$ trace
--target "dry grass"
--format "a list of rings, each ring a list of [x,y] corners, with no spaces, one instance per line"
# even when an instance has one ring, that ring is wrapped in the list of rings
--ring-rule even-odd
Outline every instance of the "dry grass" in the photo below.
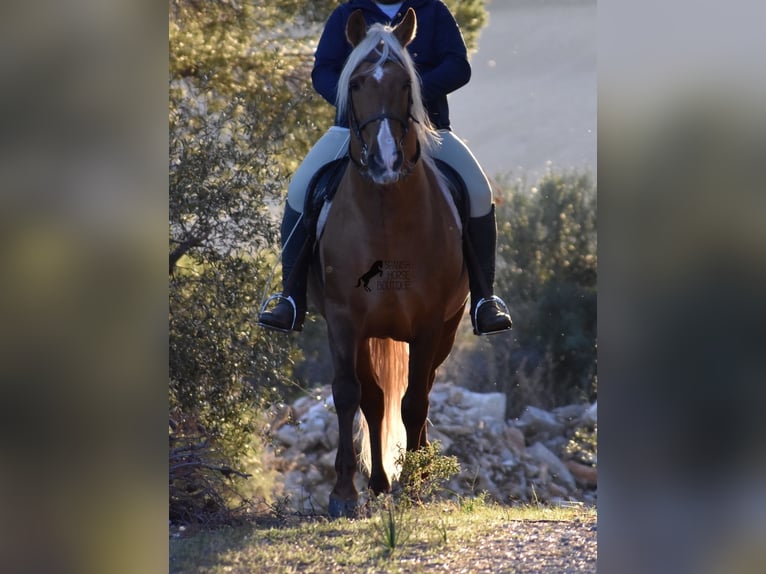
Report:
[[[456,572],[541,572],[574,573],[595,572],[596,546],[596,511],[592,508],[577,507],[567,508],[527,506],[511,507],[489,504],[480,498],[436,503],[389,512],[390,507],[380,506],[370,517],[356,520],[290,517],[279,519],[261,519],[247,525],[207,531],[173,533],[170,542],[170,573],[289,572],[323,573],[328,572],[427,572],[445,570]],[[393,527],[406,535],[392,544],[391,532],[385,529]]]

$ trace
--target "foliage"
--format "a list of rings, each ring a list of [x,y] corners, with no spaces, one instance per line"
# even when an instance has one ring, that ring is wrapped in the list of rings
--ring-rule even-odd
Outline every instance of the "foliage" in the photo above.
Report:
[[[235,480],[211,481],[211,467],[237,470],[241,464],[257,468],[257,458],[251,454],[258,437],[251,413],[263,409],[290,375],[290,366],[296,355],[289,341],[259,330],[254,323],[265,282],[276,258],[272,247],[279,233],[274,213],[281,202],[281,192],[296,152],[285,155],[285,149],[306,150],[312,137],[311,129],[295,130],[300,118],[311,118],[305,63],[310,54],[309,41],[278,24],[292,21],[289,2],[257,6],[220,1],[206,2],[179,1],[170,3],[170,130],[169,217],[170,325],[169,342],[171,441],[175,445],[203,443],[207,447],[194,453],[199,464],[193,473],[171,474],[171,490],[207,492],[196,507],[188,496],[175,501],[188,503],[188,512],[178,511],[178,517],[202,516],[201,509],[229,503]],[[192,440],[182,429],[198,429]]]
[[[460,471],[460,464],[455,456],[441,455],[441,445],[437,440],[416,451],[404,451],[397,460],[397,465],[401,466],[399,481],[404,495],[411,500],[421,502],[435,494],[443,484]]]
[[[597,452],[598,448],[597,435],[597,425],[592,424],[590,425],[583,425],[577,428],[572,436],[564,447],[564,453],[569,457],[577,461],[587,465],[595,466],[597,461]]]
[[[513,345],[505,335],[459,346],[460,360],[469,364],[472,377],[463,384],[480,391],[502,391],[508,395],[509,416],[517,416],[525,406],[531,404],[544,408],[596,398],[596,286],[597,272],[596,234],[596,198],[595,187],[588,173],[549,173],[528,190],[521,182],[502,182],[496,198],[498,227],[496,291],[508,303],[514,322]]]
[[[534,365],[534,358],[550,352],[555,362],[546,374],[552,380],[554,397],[558,403],[593,398],[595,394],[596,359],[597,227],[595,187],[588,174],[549,174],[527,194],[517,190],[501,208],[503,229],[497,251],[510,264],[498,276],[498,287],[513,294],[512,301],[518,301],[522,314],[519,318],[519,342],[522,352],[521,358],[500,357],[507,367],[515,367],[525,361]],[[527,316],[522,313],[526,308],[533,312]]]
[[[415,521],[409,505],[401,503],[397,504],[393,497],[387,496],[378,501],[377,520],[373,517],[371,521],[373,536],[383,547],[388,556],[392,555],[395,551],[405,545],[410,538],[415,528]]]
[[[269,518],[234,527],[185,533],[171,531],[170,548],[170,572],[214,572],[230,570],[248,572],[403,572],[432,571],[450,568],[455,571],[475,571],[477,563],[493,550],[486,543],[507,532],[527,540],[526,528],[541,524],[550,525],[565,523],[568,533],[567,538],[580,538],[585,531],[595,539],[596,508],[576,508],[537,506],[512,507],[489,503],[478,504],[468,513],[455,502],[442,501],[404,511],[401,517],[397,516],[398,509],[391,508],[394,524],[411,532],[408,537],[397,538],[396,551],[392,553],[383,538],[381,519],[388,522],[388,509],[383,516],[376,514],[369,519],[340,519],[331,521],[314,517],[289,517],[278,523]],[[524,570],[524,552],[507,557],[507,571]],[[561,546],[546,544],[552,551],[561,552]],[[509,547],[507,542],[501,546],[505,552]],[[592,553],[595,560],[595,540]]]
[[[489,502],[489,496],[486,491],[482,491],[473,496],[463,496],[459,497],[459,502],[460,508],[463,512],[472,513],[486,508]]]
[[[498,372],[515,373],[524,368],[529,372],[540,365],[552,393],[544,407],[593,398],[595,394],[596,360],[596,191],[588,173],[546,174],[536,186],[527,191],[520,188],[506,190],[499,207],[498,254],[506,264],[498,270],[497,289],[503,293],[508,293],[511,307],[517,311],[514,316],[518,350],[512,353],[502,352],[501,345],[493,345]],[[553,363],[547,368],[543,361],[547,354]]]
[[[193,428],[183,428],[171,419],[172,432],[170,437],[169,494],[169,519],[175,523],[202,523],[208,525],[214,525],[231,522],[247,504],[232,487],[232,479],[236,476],[247,478],[251,476],[231,468],[226,457],[221,455],[204,434]],[[232,508],[232,502],[235,498],[240,501],[239,508]]]
[[[459,25],[470,55],[478,49],[479,36],[483,28],[488,22],[488,13],[485,6],[487,0],[444,0],[445,4],[449,7]]]

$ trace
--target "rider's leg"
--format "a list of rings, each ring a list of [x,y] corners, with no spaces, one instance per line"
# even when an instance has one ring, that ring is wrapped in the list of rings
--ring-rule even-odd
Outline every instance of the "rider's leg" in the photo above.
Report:
[[[288,187],[288,195],[282,223],[282,293],[276,296],[278,303],[273,309],[261,313],[259,317],[259,325],[281,331],[302,330],[306,311],[306,298],[307,276],[314,237],[310,237],[302,219],[305,197],[310,182],[316,172],[325,164],[344,155],[348,149],[349,129],[333,126],[317,141],[296,171]]]
[[[308,240],[308,232],[302,218],[302,213],[295,211],[288,202],[285,207],[281,228],[282,256],[282,282],[283,288],[280,294],[273,296],[279,301],[271,310],[262,312],[259,316],[259,325],[281,331],[302,331],[306,310],[306,284],[308,263],[311,259],[306,251],[311,248],[311,244]]]
[[[468,147],[451,131],[443,130],[439,132],[443,141],[434,149],[434,155],[454,168],[464,180],[470,197],[470,215],[465,235],[465,251],[467,258],[471,296],[470,314],[475,334],[481,335],[498,333],[510,329],[512,322],[506,305],[501,299],[493,294],[495,271],[496,225],[494,205],[492,201],[492,191],[489,181]]]

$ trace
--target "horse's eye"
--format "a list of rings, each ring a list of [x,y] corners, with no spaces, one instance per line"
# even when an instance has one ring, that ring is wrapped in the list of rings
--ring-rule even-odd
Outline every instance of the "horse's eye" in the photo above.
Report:
[[[360,89],[361,85],[359,81],[358,80],[354,80],[349,83],[349,89],[352,91],[357,91]]]
[[[409,81],[405,83],[402,88],[403,91],[409,90],[411,87],[411,81],[410,83]]]

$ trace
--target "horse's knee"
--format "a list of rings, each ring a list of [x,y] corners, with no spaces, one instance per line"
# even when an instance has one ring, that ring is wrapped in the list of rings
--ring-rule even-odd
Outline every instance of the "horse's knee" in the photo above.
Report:
[[[429,401],[427,397],[423,398],[417,398],[405,395],[401,404],[401,409],[402,419],[406,427],[412,424],[419,424],[426,419],[429,406]]]
[[[361,399],[361,388],[359,384],[353,384],[334,382],[332,386],[334,404],[337,412],[342,412],[351,410],[355,411],[359,407]]]

